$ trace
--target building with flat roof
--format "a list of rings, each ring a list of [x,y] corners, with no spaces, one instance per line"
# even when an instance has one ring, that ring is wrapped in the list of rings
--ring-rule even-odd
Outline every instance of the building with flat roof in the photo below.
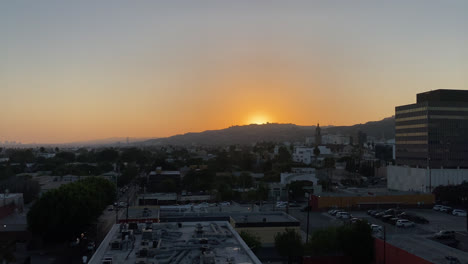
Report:
[[[395,190],[414,190],[426,192],[431,192],[433,188],[440,185],[459,184],[468,179],[468,90],[436,90],[417,94],[417,103],[401,106],[396,106],[395,111],[395,154],[396,166],[387,167],[388,188]]]
[[[448,168],[468,168],[468,90],[436,90],[423,93],[417,94],[417,102],[412,104],[395,107],[396,165],[406,165],[411,167]]]
[[[259,260],[229,223],[225,221],[216,221],[212,222],[186,222],[168,223],[128,224],[114,225],[89,261],[90,264],[122,264],[127,263],[135,264],[182,264],[203,263],[207,264],[226,263],[261,264]]]

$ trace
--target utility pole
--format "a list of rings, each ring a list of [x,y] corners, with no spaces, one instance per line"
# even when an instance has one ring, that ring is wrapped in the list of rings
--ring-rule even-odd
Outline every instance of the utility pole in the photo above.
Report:
[[[119,207],[118,209],[119,205],[119,204],[118,202],[116,208],[115,206],[116,218],[116,224],[118,224],[118,213],[119,209],[118,211]]]
[[[386,227],[384,224],[383,228],[384,234],[384,238],[383,236],[384,240],[384,262],[382,263],[386,264]]]
[[[308,243],[309,235],[309,226],[310,212],[310,208],[309,204],[310,200],[310,195],[312,195],[308,193],[307,208],[307,219],[306,236],[306,244]]]
[[[126,221],[128,224],[129,210],[129,194],[127,194],[127,198],[126,211]]]

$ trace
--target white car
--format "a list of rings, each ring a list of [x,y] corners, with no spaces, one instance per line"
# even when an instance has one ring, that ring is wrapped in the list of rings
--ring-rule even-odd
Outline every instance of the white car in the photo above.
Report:
[[[199,204],[199,207],[209,207],[209,204],[207,202],[203,202]]]
[[[465,217],[467,216],[467,212],[464,210],[459,209],[455,209],[452,211],[452,215],[457,216],[465,216]]]
[[[384,231],[383,230],[382,226],[374,224],[372,224],[370,225],[372,232],[376,233]]]
[[[342,219],[347,219],[351,218],[351,215],[347,212],[338,212],[337,214],[336,212],[336,217]]]
[[[438,211],[440,211],[441,207],[444,207],[441,205],[434,205],[433,210]]]
[[[398,221],[397,219],[396,226],[399,227],[413,227],[415,225],[414,222],[404,219],[399,219]]]
[[[222,202],[218,204],[221,206],[229,206],[232,204],[229,202]]]
[[[452,210],[452,208],[447,206],[441,206],[439,211],[441,212],[450,213]]]

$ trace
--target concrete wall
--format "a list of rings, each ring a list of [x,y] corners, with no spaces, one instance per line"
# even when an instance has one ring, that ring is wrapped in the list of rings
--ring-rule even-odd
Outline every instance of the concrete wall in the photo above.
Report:
[[[429,186],[432,186],[432,190],[436,187],[442,185],[455,185],[460,184],[464,181],[468,181],[468,169],[431,169],[430,171],[424,168],[413,168],[401,166],[387,166],[387,185],[388,189],[404,191],[413,190],[415,191],[430,192]]]

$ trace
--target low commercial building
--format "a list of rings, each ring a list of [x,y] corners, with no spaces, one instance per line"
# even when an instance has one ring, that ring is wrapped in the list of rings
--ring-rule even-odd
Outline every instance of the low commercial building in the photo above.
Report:
[[[299,147],[295,147],[292,156],[293,161],[296,162],[300,162],[306,164],[312,164],[312,162],[314,162],[316,158],[322,158],[326,156],[331,156],[332,154],[331,150],[328,147],[324,146],[317,146],[320,151],[320,155],[319,157],[315,157],[314,150],[316,148],[309,147],[305,147],[301,146]]]
[[[167,223],[129,224],[114,225],[90,260],[89,264],[122,264],[126,263],[149,264],[162,264],[177,263],[181,264],[202,263],[242,263],[261,264],[259,260],[229,223],[225,221],[215,221],[213,222],[187,222]]]
[[[255,235],[259,237],[261,241],[263,246],[270,246],[274,244],[274,237],[279,233],[285,232],[285,228],[292,229],[300,233],[300,222],[293,217],[283,212],[279,212],[277,213],[249,214],[243,214],[231,215],[231,224],[235,229],[238,232],[246,231]]]
[[[448,169],[442,168],[436,169],[420,168],[416,168],[405,166],[387,166],[387,185],[388,189],[402,191],[418,191],[431,193],[435,187],[445,185],[457,185],[463,183],[463,181],[468,181],[468,169]]]

